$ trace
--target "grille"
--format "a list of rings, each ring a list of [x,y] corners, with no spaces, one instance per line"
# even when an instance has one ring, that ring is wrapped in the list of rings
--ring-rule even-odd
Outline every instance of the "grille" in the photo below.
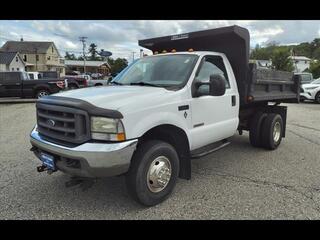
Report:
[[[45,104],[37,103],[37,118],[38,130],[40,134],[50,138],[54,140],[58,140],[66,142],[79,144],[89,140],[90,136],[90,131],[89,118],[87,112],[77,109],[73,108],[54,105]]]

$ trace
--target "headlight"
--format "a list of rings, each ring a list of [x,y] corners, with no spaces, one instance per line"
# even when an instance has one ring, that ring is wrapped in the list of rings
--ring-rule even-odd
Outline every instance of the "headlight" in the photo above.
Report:
[[[314,86],[316,87],[312,87],[304,88],[307,90],[312,90],[318,88],[318,86]]]
[[[123,125],[121,121],[122,120],[102,117],[91,117],[91,135],[93,139],[100,140],[120,141],[124,141],[125,139],[125,133]]]

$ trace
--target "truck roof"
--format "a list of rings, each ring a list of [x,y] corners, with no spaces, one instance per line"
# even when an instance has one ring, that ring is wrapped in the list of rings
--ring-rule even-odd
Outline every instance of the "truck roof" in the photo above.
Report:
[[[181,34],[147,39],[139,40],[139,45],[154,52],[158,51],[160,53],[165,50],[168,52],[175,50],[178,52],[183,52],[192,49],[195,51],[208,51],[222,53],[226,55],[233,69],[237,81],[245,82],[247,78],[249,59],[250,36],[248,30],[239,26],[235,25],[233,26],[225,27]]]

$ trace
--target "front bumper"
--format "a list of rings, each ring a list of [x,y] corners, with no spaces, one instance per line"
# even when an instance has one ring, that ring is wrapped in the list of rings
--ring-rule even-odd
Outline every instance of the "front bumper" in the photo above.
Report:
[[[309,100],[313,100],[315,98],[313,98],[311,93],[310,92],[306,92],[306,91],[302,93],[300,93],[300,98]]]
[[[53,155],[55,158],[57,169],[73,176],[86,177],[104,177],[120,175],[128,171],[133,153],[134,153],[138,141],[137,139],[116,143],[85,143],[73,148],[63,146],[47,141],[41,137],[35,127],[30,134],[30,141],[35,154],[39,159],[39,154],[41,151]]]

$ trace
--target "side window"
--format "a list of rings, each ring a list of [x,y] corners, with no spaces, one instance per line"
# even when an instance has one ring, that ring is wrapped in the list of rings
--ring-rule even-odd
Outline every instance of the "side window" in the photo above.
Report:
[[[29,77],[32,81],[34,78],[33,74],[29,74]]]
[[[219,56],[206,56],[196,76],[196,81],[199,81],[208,82],[210,78],[210,75],[217,74],[221,75],[225,78],[226,88],[230,88],[230,85],[228,77],[225,66],[223,62],[223,59]],[[202,85],[199,89],[199,91],[204,93],[205,94],[209,94],[209,86],[207,85]]]

